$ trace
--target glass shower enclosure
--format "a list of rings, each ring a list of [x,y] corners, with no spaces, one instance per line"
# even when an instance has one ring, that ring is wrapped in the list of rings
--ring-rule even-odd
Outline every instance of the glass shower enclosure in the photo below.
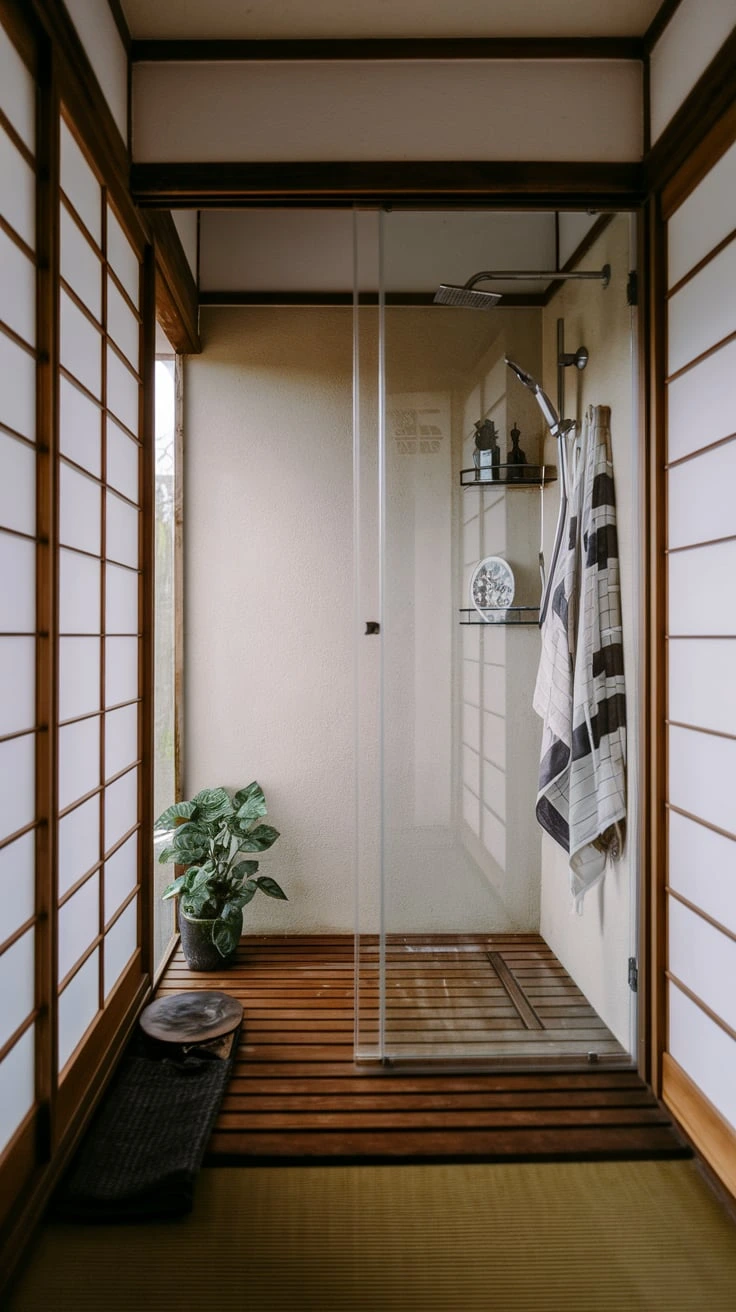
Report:
[[[554,377],[557,307],[543,305],[545,286],[536,281],[493,284],[503,297],[489,312],[432,303],[438,283],[464,283],[477,268],[554,269],[560,222],[556,215],[375,209],[354,212],[354,402],[356,843],[355,1054],[363,1062],[520,1066],[600,1063],[630,1064],[635,1009],[625,970],[635,936],[635,860],[630,826],[628,867],[611,875],[604,894],[588,894],[584,917],[570,916],[563,854],[544,836],[535,818],[541,723],[531,707],[539,655],[540,558],[549,557],[559,498],[557,453],[533,396],[505,365],[510,356],[537,378]],[[590,321],[591,306],[605,320],[613,303],[596,288],[578,298],[568,331],[602,335]],[[629,263],[622,259],[612,276],[623,341],[617,348],[628,363],[628,403],[631,407],[631,311],[619,312]],[[629,245],[629,216],[615,216],[606,249]],[[574,420],[581,398],[569,381],[567,411]],[[612,959],[620,961],[621,979],[613,978]]]

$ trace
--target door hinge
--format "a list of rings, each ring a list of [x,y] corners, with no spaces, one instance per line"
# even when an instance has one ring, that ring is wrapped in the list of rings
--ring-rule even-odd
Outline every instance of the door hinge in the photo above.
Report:
[[[638,274],[636,270],[633,270],[629,273],[627,285],[627,304],[630,306],[638,306]]]
[[[628,984],[632,992],[638,992],[638,965],[635,957],[630,957],[628,961]]]

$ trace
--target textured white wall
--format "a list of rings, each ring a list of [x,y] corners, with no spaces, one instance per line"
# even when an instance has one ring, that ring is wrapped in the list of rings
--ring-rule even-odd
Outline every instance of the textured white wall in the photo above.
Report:
[[[598,283],[568,282],[544,312],[544,385],[551,398],[556,398],[556,321],[559,316],[565,320],[565,350],[572,351],[584,343],[591,355],[586,371],[566,370],[566,416],[581,421],[588,404],[610,405],[621,573],[621,590],[628,714],[628,781],[629,837],[622,861],[608,867],[603,880],[585,897],[583,917],[570,914],[569,871],[566,854],[545,834],[542,841],[541,933],[595,1008],[623,1045],[629,1045],[631,995],[627,983],[627,958],[635,952],[632,939],[638,865],[635,838],[637,795],[637,687],[638,669],[635,626],[637,611],[633,477],[631,311],[626,303],[626,283],[629,266],[629,216],[617,215],[581,263],[582,269],[597,269],[607,262],[612,266],[612,282],[606,290]],[[547,492],[548,561],[558,502],[558,492],[555,486]],[[548,438],[545,457],[556,464],[555,443]]]
[[[128,131],[128,68],[126,51],[106,0],[63,0],[73,22],[121,134],[127,145]]]
[[[682,0],[653,50],[650,59],[650,105],[652,142],[656,141],[736,24],[736,0]]]
[[[198,212],[194,210],[172,210],[171,215],[179,237],[192,274],[196,283],[198,275]]]
[[[642,73],[639,61],[476,61],[468,62],[438,61],[293,61],[286,63],[137,63],[133,70],[133,151],[136,162],[173,161],[421,160],[444,159],[634,161],[642,156]]]
[[[186,733],[185,796],[212,784],[240,785],[258,777],[266,793],[270,820],[284,835],[262,859],[261,871],[281,880],[290,902],[281,904],[259,895],[248,908],[246,928],[289,932],[351,927],[353,915],[352,680],[352,351],[350,310],[202,310],[203,355],[188,359],[185,382],[187,473],[185,484],[186,665]]]

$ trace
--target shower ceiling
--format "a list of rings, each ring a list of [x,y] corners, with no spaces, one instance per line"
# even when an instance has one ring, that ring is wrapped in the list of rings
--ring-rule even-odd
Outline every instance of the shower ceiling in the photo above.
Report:
[[[660,6],[660,0],[565,0],[469,0],[373,0],[369,5],[360,0],[312,0],[307,6],[303,0],[250,0],[247,5],[238,0],[177,0],[121,0],[133,38],[349,39],[387,38],[598,37],[642,36]]]

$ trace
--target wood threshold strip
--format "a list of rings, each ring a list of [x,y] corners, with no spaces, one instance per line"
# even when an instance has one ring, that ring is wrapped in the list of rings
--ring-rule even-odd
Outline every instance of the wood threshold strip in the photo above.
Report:
[[[643,60],[646,53],[643,38],[633,37],[498,38],[232,39],[134,39],[131,43],[131,62],[211,62],[215,61],[242,62],[344,61],[445,60],[531,60],[584,59]]]
[[[732,1195],[736,1196],[736,1132],[671,1055],[666,1051],[663,1055],[663,1099],[695,1146],[701,1151],[706,1161]]]
[[[406,1031],[414,1053],[438,1051],[448,1033],[464,1053],[462,1070],[415,1062],[389,1067],[353,1060],[353,939],[349,936],[256,936],[242,940],[233,968],[205,975],[189,971],[178,949],[161,978],[158,996],[204,987],[221,988],[243,1001],[246,1015],[233,1073],[209,1146],[209,1164],[255,1161],[503,1159],[674,1156],[687,1152],[651,1091],[629,1066],[590,1066],[586,1052],[610,1047],[625,1055],[541,938],[535,934],[398,936],[386,945],[389,1042]],[[364,1040],[378,1025],[378,943],[361,939],[360,1029]],[[550,1054],[567,1053],[565,1068],[539,1070],[515,1056],[513,1069],[491,1068],[487,1058],[495,1043],[510,1042],[512,1047],[546,1045]],[[484,1065],[468,1057],[480,1049]]]

